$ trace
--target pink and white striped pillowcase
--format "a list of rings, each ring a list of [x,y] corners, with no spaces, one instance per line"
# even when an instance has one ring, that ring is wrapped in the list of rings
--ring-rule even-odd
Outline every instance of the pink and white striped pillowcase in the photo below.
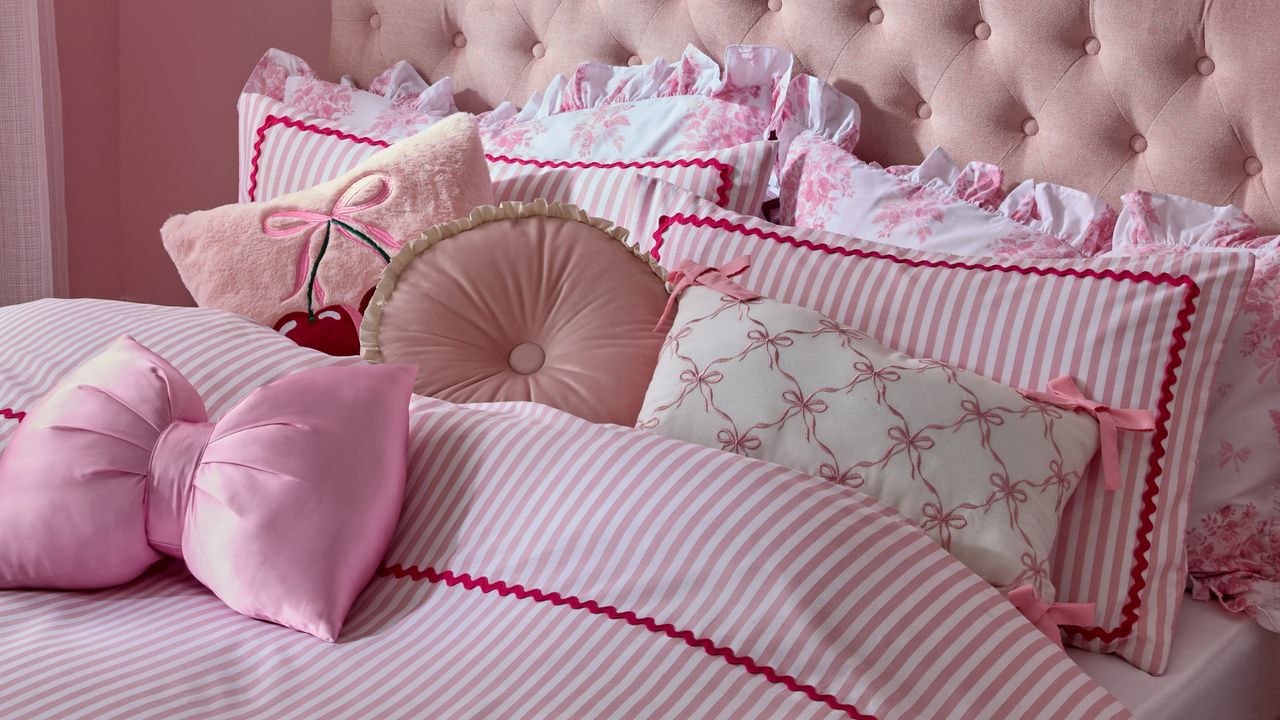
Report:
[[[604,162],[536,159],[506,154],[489,154],[496,201],[543,199],[577,204],[589,212],[630,228],[627,221],[637,217],[627,193],[635,176],[656,177],[741,214],[758,214],[773,165],[776,143],[760,141],[712,151],[666,157]],[[391,143],[295,110],[265,95],[245,94],[240,99],[240,202],[262,201],[307,188],[336,177]]]
[[[1068,632],[1068,642],[1093,650],[1118,653],[1145,671],[1160,674],[1168,660],[1174,617],[1185,586],[1185,551],[1182,541],[1195,462],[1211,382],[1224,339],[1253,267],[1247,257],[1209,255],[1016,262],[925,253],[860,241],[817,230],[779,227],[755,218],[737,216],[668,188],[666,213],[649,246],[666,267],[685,258],[716,265],[746,253],[754,259],[742,282],[765,296],[819,310],[908,354],[941,360],[1017,387],[1042,387],[1053,377],[1069,372],[1092,397],[1116,407],[1146,407],[1158,412],[1156,434],[1122,434],[1121,465],[1129,481],[1116,493],[1106,493],[1094,466],[1065,510],[1049,575],[1061,601],[1098,603],[1098,625]]]

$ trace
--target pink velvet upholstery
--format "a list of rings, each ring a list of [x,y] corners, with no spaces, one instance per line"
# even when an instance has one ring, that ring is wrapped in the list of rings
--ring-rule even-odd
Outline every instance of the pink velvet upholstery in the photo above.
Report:
[[[1019,0],[597,0],[333,0],[332,69],[366,83],[395,59],[409,59],[430,82],[448,74],[455,79],[461,109],[477,111],[507,100],[521,104],[529,93],[586,58],[619,65],[678,55],[691,42],[718,57],[733,42],[772,44],[794,51],[802,67],[855,97],[862,106],[861,157],[888,165],[917,163],[937,144],[962,163],[978,159],[1002,164],[1010,184],[1028,177],[1070,185],[1116,203],[1123,191],[1142,189],[1181,194],[1215,204],[1236,203],[1254,216],[1265,231],[1280,230],[1280,215],[1267,188],[1280,186],[1280,44],[1273,36],[1280,23],[1280,5],[1259,0],[1207,3],[1202,0],[1065,0],[1030,3]]]
[[[571,205],[550,205],[542,202],[477,208],[464,229],[434,227],[392,259],[360,328],[365,358],[419,366],[415,392],[455,402],[536,401],[592,421],[634,425],[666,331],[655,329],[669,299],[661,276],[624,243],[625,231],[599,227]]]

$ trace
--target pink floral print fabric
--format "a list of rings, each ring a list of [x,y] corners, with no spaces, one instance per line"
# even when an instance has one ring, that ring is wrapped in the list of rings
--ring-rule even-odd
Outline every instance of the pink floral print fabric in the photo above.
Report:
[[[1193,597],[1202,600],[1216,599],[1230,611],[1246,613],[1266,628],[1280,633],[1280,238],[1259,238],[1255,222],[1244,212],[1230,206],[1214,207],[1181,197],[1134,191],[1123,197],[1123,208],[1116,230],[1116,254],[1174,254],[1196,252],[1232,252],[1252,254],[1256,265],[1239,314],[1226,340],[1210,400],[1186,533],[1188,565]]]
[[[856,141],[859,113],[856,103],[818,79],[793,73],[793,58],[789,53],[772,47],[737,45],[725,49],[723,67],[707,54],[691,45],[674,64],[659,60],[646,65],[622,67],[589,62],[579,65],[571,77],[557,76],[543,92],[533,94],[520,110],[508,102],[481,116],[481,132],[489,152],[573,160],[615,160],[709,151],[767,139],[785,118],[851,148]]]
[[[665,435],[784,465],[869,494],[899,510],[942,546],[993,585],[1004,592],[1029,584],[1047,599],[1054,595],[1049,576],[1049,557],[1062,509],[1098,448],[1098,424],[1092,417],[1029,399],[1013,388],[935,360],[910,358],[819,312],[772,300],[739,301],[710,288],[694,286],[683,293],[673,327],[665,342],[637,425]]]
[[[862,239],[872,239],[900,247],[975,256],[1011,256],[1019,254],[1048,258],[1067,258],[1091,255],[1105,248],[1117,214],[1099,199],[1059,186],[1027,180],[1007,195],[1003,192],[1004,174],[999,167],[979,161],[960,167],[939,148],[933,151],[920,165],[885,168],[863,162],[835,143],[807,131],[788,140],[781,172],[781,221],[803,227],[830,231]]]

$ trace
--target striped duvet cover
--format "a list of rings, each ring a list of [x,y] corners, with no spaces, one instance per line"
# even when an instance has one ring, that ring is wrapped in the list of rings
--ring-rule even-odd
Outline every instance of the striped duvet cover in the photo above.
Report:
[[[405,508],[385,565],[358,601],[337,644],[237,615],[170,560],[126,586],[95,592],[0,591],[0,718],[350,717],[369,718],[1122,718],[1130,715],[993,590],[889,509],[858,493],[776,466],[618,426],[596,426],[543,406],[526,403],[463,406],[417,397],[411,407],[411,458]],[[126,331],[169,360],[193,382],[216,417],[258,385],[303,368],[347,362],[299,348],[275,333],[216,311],[80,300],[46,301],[0,309],[0,410],[0,449],[8,442],[18,419],[65,372]]]

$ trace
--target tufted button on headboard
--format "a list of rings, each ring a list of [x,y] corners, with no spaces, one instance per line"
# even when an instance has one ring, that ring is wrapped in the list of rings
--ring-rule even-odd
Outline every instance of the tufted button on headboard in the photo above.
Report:
[[[332,64],[335,74],[347,73],[364,84],[393,61],[407,58],[430,80],[453,75],[462,109],[479,112],[507,99],[517,103],[584,59],[620,65],[676,56],[691,42],[718,58],[728,44],[770,44],[792,50],[804,71],[828,80],[861,103],[863,120],[858,155],[887,164],[915,163],[938,144],[959,161],[980,159],[1003,165],[1011,182],[1029,177],[1075,186],[1113,201],[1126,190],[1145,189],[1186,195],[1214,204],[1240,204],[1269,232],[1280,230],[1280,213],[1273,198],[1280,188],[1280,4],[1270,0],[928,0],[400,0],[333,0]]]

